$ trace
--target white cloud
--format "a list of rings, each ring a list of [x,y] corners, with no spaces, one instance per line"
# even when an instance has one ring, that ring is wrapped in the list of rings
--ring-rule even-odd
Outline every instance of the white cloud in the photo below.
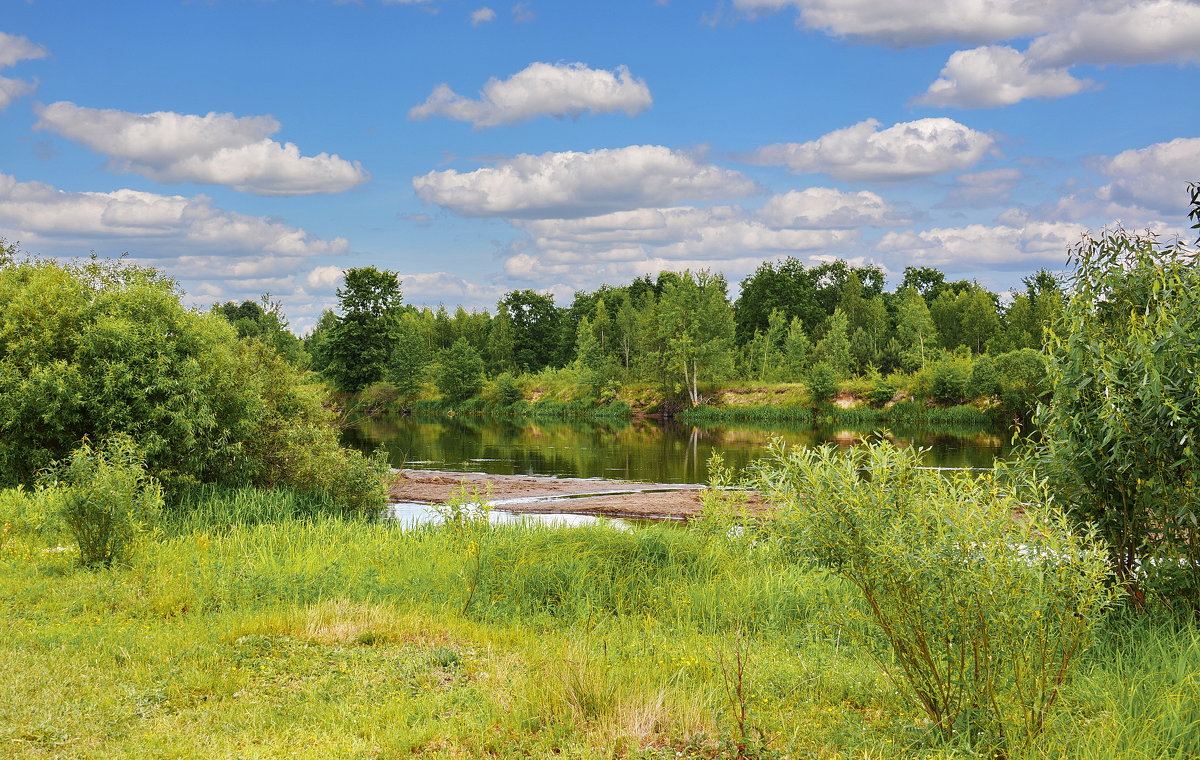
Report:
[[[632,117],[652,106],[652,97],[644,80],[633,78],[626,67],[620,66],[613,71],[590,68],[582,63],[551,64],[535,62],[506,80],[488,79],[476,101],[459,95],[444,83],[437,86],[424,103],[410,109],[408,118],[423,120],[435,116],[470,122],[477,128],[486,128],[528,120],[541,116],[575,117],[587,112],[594,114],[623,111]]]
[[[871,119],[829,133],[813,141],[802,143],[781,143],[760,148],[751,155],[752,162],[767,165],[786,165],[794,173],[821,172],[843,180],[904,180],[969,168],[980,160],[993,146],[994,138],[947,118],[928,118],[897,124],[879,131],[880,122]]]
[[[230,186],[239,191],[263,195],[295,195],[346,191],[366,181],[368,176],[359,163],[346,161],[335,155],[302,156],[296,144],[275,142],[268,137],[280,129],[280,123],[270,116],[235,117],[231,114],[210,113],[204,116],[166,112],[138,114],[116,110],[85,108],[66,101],[38,108],[39,119],[34,129],[51,131],[82,144],[109,158],[108,166],[113,170],[137,173],[163,183],[190,182]]]
[[[309,271],[305,278],[305,284],[311,289],[324,292],[334,292],[340,282],[344,272],[341,267],[333,266],[318,266]]]
[[[829,188],[814,187],[774,196],[765,203],[758,213],[759,218],[774,228],[805,228],[814,229],[837,228],[853,228],[863,226],[884,226],[903,223],[884,199],[875,193],[868,191],[848,193]]]
[[[807,28],[822,31],[833,36],[859,37],[895,46],[926,44],[948,41],[985,43],[1026,36],[1044,31],[1066,10],[1076,5],[1079,0],[1046,0],[1039,2],[1024,0],[734,0],[734,7],[752,14],[777,11],[790,6],[800,12],[798,23]]]
[[[888,232],[875,247],[876,252],[905,256],[905,263],[942,267],[955,271],[1002,270],[1013,271],[1032,271],[1040,266],[1058,270],[1065,263],[1067,247],[1077,241],[1086,230],[1084,226],[1069,222],[1030,222],[1020,226],[990,226],[975,224],[957,228],[938,228],[920,231]]]
[[[4,110],[13,102],[19,98],[32,93],[36,91],[37,87],[35,83],[28,81],[14,78],[0,77],[0,111]]]
[[[939,77],[916,102],[925,105],[970,108],[984,108],[1009,105],[1031,98],[1056,98],[1071,95],[1088,88],[1091,84],[1088,80],[1077,79],[1063,68],[1040,68],[1020,52],[1010,47],[995,45],[954,52],[949,58]]]
[[[1200,63],[1200,4],[1186,0],[1122,0],[1115,2],[1081,4],[1081,11],[1060,28],[1034,40],[1029,47],[1029,57],[1046,65],[1062,65],[1078,63],[1113,64],[1178,63]]]
[[[41,182],[18,182],[11,176],[0,174],[0,228],[4,237],[32,244],[47,242],[89,246],[100,240],[115,241],[164,256],[168,250],[180,253],[199,250],[221,251],[232,255],[248,253],[267,254],[289,258],[342,253],[349,248],[346,239],[321,240],[300,229],[267,218],[251,216],[218,208],[206,196],[168,196],[125,189],[108,192],[76,192],[60,190]]]
[[[857,231],[850,229],[778,229],[770,226],[737,206],[678,207],[637,209],[578,219],[545,219],[513,222],[530,235],[530,245],[505,259],[506,274],[544,286],[554,283],[566,283],[573,287],[594,287],[605,280],[610,282],[668,269],[675,270],[709,268],[727,272],[753,269],[763,258],[844,248],[858,240]]]
[[[477,283],[448,272],[400,273],[402,292],[406,303],[433,306],[438,304],[459,305],[469,308],[493,305],[503,296],[507,289],[503,286]]]
[[[471,12],[470,17],[472,26],[478,26],[493,21],[496,17],[495,11],[489,7],[484,6]]]
[[[42,58],[48,55],[47,51],[42,47],[33,43],[23,36],[10,35],[0,30],[0,69],[12,66],[22,61]],[[34,82],[15,78],[0,77],[0,112],[17,99],[36,91],[38,85]]]
[[[1200,138],[1181,138],[1154,144],[1145,148],[1127,150],[1109,159],[1102,160],[1098,168],[1113,181],[1101,188],[1098,194],[1101,199],[1120,203],[1129,203],[1162,213],[1173,218],[1183,218],[1187,204],[1186,183],[1200,180]]]
[[[514,23],[528,23],[536,20],[537,16],[536,12],[534,11],[530,2],[518,2],[513,5],[511,10],[513,17]]]
[[[439,205],[463,216],[500,216],[526,218],[582,217],[626,209],[668,205],[684,201],[703,201],[750,195],[757,191],[757,185],[743,174],[702,163],[690,155],[661,146],[646,145],[586,152],[565,152],[536,155],[523,154],[500,162],[494,167],[461,173],[454,170],[436,171],[413,179],[413,186],[422,202]]]
[[[0,68],[10,67],[22,61],[38,59],[46,57],[48,53],[45,48],[32,42],[23,36],[13,35],[0,31]]]

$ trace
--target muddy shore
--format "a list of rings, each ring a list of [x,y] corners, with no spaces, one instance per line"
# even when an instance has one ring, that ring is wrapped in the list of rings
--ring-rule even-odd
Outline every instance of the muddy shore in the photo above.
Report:
[[[706,486],[695,484],[670,484],[592,479],[415,470],[401,470],[389,490],[391,500],[404,502],[443,503],[465,483],[470,488],[475,488],[499,509],[515,512],[553,513],[557,512],[630,518],[691,519],[701,512],[701,492]],[[751,494],[747,507],[756,513],[765,508],[756,494]]]

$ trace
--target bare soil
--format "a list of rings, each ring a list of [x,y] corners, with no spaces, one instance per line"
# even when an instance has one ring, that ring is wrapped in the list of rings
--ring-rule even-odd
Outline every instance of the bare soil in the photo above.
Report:
[[[413,470],[401,470],[389,489],[391,499],[404,502],[443,503],[462,485],[477,489],[500,509],[513,512],[568,513],[630,518],[689,519],[699,515],[701,508],[701,492],[706,486],[691,484],[670,484],[591,479]],[[746,506],[749,512],[760,513],[767,510],[757,493],[749,493]],[[502,503],[511,499],[530,500],[517,503]]]

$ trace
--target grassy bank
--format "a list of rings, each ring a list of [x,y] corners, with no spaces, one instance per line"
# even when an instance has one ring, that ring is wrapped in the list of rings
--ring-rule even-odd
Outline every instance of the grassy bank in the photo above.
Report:
[[[971,758],[971,749],[934,742],[923,714],[907,701],[841,622],[853,596],[843,583],[798,562],[767,537],[706,528],[574,529],[499,528],[485,531],[401,526],[336,517],[278,493],[211,491],[197,496],[189,516],[170,513],[160,534],[144,543],[129,566],[94,573],[77,569],[73,550],[53,524],[9,515],[0,555],[0,748],[11,758],[549,757],[602,758],[732,757],[739,742],[746,756],[812,758]],[[1027,757],[1182,758],[1200,753],[1200,630],[1190,624],[1113,619],[1067,692],[1057,722]]]

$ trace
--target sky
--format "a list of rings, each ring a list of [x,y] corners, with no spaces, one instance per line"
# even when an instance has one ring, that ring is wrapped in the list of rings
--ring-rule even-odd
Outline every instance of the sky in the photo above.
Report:
[[[1068,247],[1085,233],[1116,224],[1186,239],[1187,181],[1200,181],[1200,0],[525,0],[518,2],[439,0],[105,0],[0,0],[0,237],[40,257],[121,256],[163,269],[200,305],[272,295],[300,333],[335,305],[342,271],[367,264],[399,273],[408,304],[489,309],[510,289],[549,291],[565,306],[574,292],[666,270],[708,269],[736,285],[762,262],[793,256],[810,266],[835,258],[881,266],[894,287],[906,266],[930,266],[1003,292],[1039,268],[1064,269]]]

